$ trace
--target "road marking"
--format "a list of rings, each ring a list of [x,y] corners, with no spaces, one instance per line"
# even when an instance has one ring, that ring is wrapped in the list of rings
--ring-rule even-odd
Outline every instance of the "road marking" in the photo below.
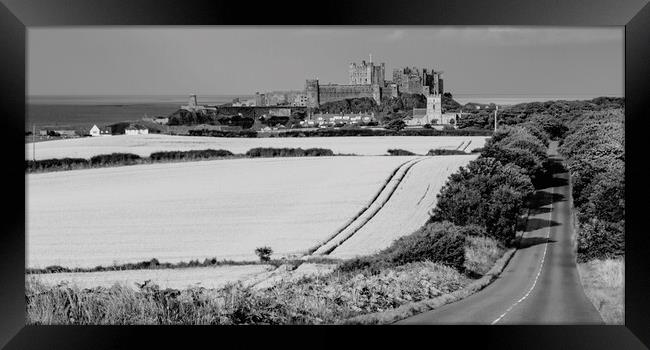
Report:
[[[530,294],[535,287],[539,277],[541,274],[545,260],[546,252],[547,254],[548,242],[550,236],[551,227],[549,223],[548,231],[546,236],[547,240],[547,243],[545,244],[544,251],[540,264],[538,272],[531,287],[529,289],[524,295],[507,309],[507,310],[490,324],[493,325],[500,321],[509,312],[518,304],[526,299]],[[549,213],[549,222],[550,222],[552,218],[553,204],[551,201],[551,210]],[[555,193],[555,187],[553,187],[552,192],[552,197]]]

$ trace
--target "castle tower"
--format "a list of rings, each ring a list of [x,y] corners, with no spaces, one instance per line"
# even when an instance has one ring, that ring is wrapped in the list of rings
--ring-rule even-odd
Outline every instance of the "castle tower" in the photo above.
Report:
[[[430,124],[434,124],[433,121],[434,119],[438,124],[442,122],[442,115],[441,98],[442,96],[438,94],[433,94],[435,95],[430,95],[426,97],[427,101],[426,110],[426,121]]]
[[[305,86],[305,94],[307,98],[306,103],[307,107],[314,108],[319,106],[319,83],[318,79],[307,79]]]
[[[194,108],[197,106],[198,106],[197,98],[196,94],[191,94],[189,97],[188,105],[190,108]]]

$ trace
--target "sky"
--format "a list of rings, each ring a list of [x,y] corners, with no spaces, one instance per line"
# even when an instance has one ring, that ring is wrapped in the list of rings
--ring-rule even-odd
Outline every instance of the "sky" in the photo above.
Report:
[[[145,26],[103,27],[49,27],[28,28],[27,95],[186,95],[192,93],[207,95],[245,95],[274,90],[302,90],[306,79],[318,78],[321,83],[348,84],[348,65],[353,62],[368,61],[371,53],[373,62],[386,62],[386,77],[392,77],[393,67],[414,66],[443,70],[444,90],[461,95],[483,95],[624,96],[624,27],[357,27],[149,27]]]

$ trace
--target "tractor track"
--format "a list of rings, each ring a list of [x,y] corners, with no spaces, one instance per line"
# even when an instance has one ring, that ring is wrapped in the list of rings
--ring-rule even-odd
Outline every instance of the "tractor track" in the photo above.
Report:
[[[397,167],[386,182],[366,207],[361,210],[340,229],[317,247],[310,249],[309,254],[318,255],[328,255],[351,237],[362,228],[386,205],[411,169],[416,164],[428,157],[421,157],[406,162]],[[383,193],[388,193],[384,199],[380,200]],[[345,232],[353,226],[357,226],[349,232]],[[392,182],[394,185],[390,186]]]

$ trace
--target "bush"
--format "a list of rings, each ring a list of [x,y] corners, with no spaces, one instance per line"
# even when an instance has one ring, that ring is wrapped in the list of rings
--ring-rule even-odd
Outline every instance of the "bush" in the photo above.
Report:
[[[459,150],[445,149],[431,149],[427,154],[427,156],[446,155],[466,155],[467,153],[463,151]]]
[[[388,248],[382,253],[389,256],[389,261],[394,264],[400,265],[412,262],[429,260],[427,261],[438,262],[457,269],[461,269],[464,262],[464,256],[465,236],[459,233],[459,228],[448,221],[440,223],[432,223],[410,235],[401,237],[397,240]]]
[[[249,150],[246,154],[246,156],[251,157],[292,157],[315,156],[332,156],[334,155],[333,151],[329,149],[317,148],[311,148],[304,150],[301,148],[269,148],[257,147]]]
[[[443,264],[460,270],[464,263],[465,236],[459,232],[460,228],[449,222],[435,222],[428,224],[412,234],[401,237],[395,241],[387,248],[374,255],[348,260],[340,265],[339,269],[345,272],[361,270],[369,270],[376,273],[387,267],[422,261],[429,261]]]
[[[623,257],[625,248],[624,229],[624,221],[613,223],[596,219],[592,219],[582,224],[581,224],[577,238],[578,244],[578,260],[581,262],[597,259],[603,259]]]
[[[90,159],[90,163],[92,166],[101,165],[111,165],[115,164],[122,165],[134,164],[141,158],[138,155],[129,153],[114,153],[108,154],[94,156]]]
[[[484,236],[486,235],[486,231],[484,227],[478,225],[470,224],[471,225],[461,226],[460,231],[463,235],[470,237],[475,237]]]
[[[87,159],[79,158],[63,158],[61,159],[57,159],[35,160],[37,161],[27,160],[25,162],[25,170],[29,172],[47,170],[66,170],[82,168],[89,166],[89,162]]]
[[[400,149],[389,149],[387,152],[392,156],[408,156],[417,155],[414,153],[406,150]]]
[[[232,152],[225,150],[218,150],[208,149],[206,150],[175,151],[155,152],[150,155],[150,159],[153,161],[169,160],[190,159],[202,159],[233,156]]]
[[[211,130],[207,129],[202,129],[200,130],[189,130],[188,132],[190,136],[200,136],[223,137],[232,137],[253,138],[257,138],[257,132],[252,130],[230,131]]]
[[[503,247],[497,240],[487,237],[478,235],[474,235],[467,238],[465,253],[465,261],[464,265],[465,271],[481,276],[488,272],[493,267],[496,262],[503,254],[505,249]]]
[[[265,247],[259,247],[255,249],[255,253],[260,259],[260,261],[265,262],[269,261],[272,253],[273,252],[271,248],[267,246],[263,246]]]

